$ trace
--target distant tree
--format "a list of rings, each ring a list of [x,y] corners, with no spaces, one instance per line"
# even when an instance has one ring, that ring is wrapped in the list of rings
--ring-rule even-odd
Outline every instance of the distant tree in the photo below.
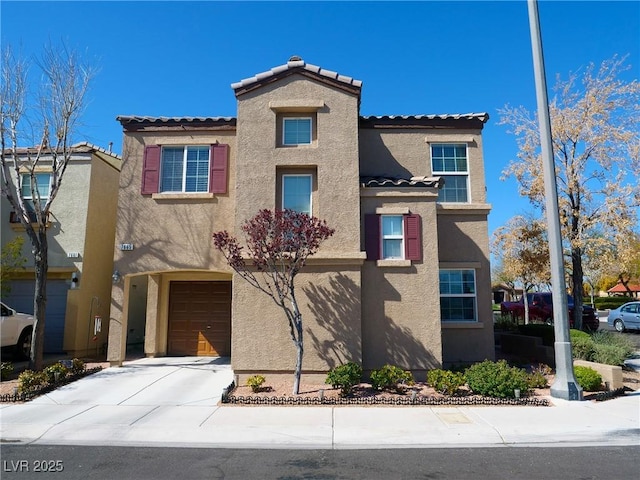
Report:
[[[610,286],[610,274],[612,265],[608,262],[611,256],[611,248],[610,241],[605,235],[600,232],[596,232],[591,235],[590,242],[585,242],[585,247],[583,251],[583,271],[585,278],[585,283],[588,284],[589,290],[585,288],[585,292],[588,291],[596,296],[600,290],[606,290],[615,284],[615,279]]]
[[[627,288],[627,294],[632,295],[628,284],[640,281],[640,234],[633,232],[619,232],[617,236],[612,238],[607,234],[599,231],[587,242],[584,253],[584,272],[589,279],[592,286],[599,290],[605,291],[619,283]]]
[[[530,215],[514,217],[508,221],[507,225],[499,228],[494,233],[492,245],[494,255],[501,259],[502,271],[502,279],[511,279],[514,285],[519,283],[522,287],[525,315],[525,323],[529,324],[529,307],[526,293],[535,287],[539,287],[544,284],[549,284],[550,280],[549,251],[545,225],[542,221]]]
[[[637,230],[637,207],[640,203],[639,169],[640,164],[640,83],[636,80],[627,82],[620,79],[620,74],[626,70],[625,59],[615,56],[601,64],[598,69],[591,63],[580,75],[572,73],[566,81],[558,77],[555,88],[555,94],[549,105],[562,230],[571,265],[571,283],[575,304],[574,328],[582,327],[583,283],[583,256],[594,230],[606,229],[610,239],[619,238],[621,233]],[[518,160],[512,161],[503,173],[506,178],[512,176],[517,179],[521,195],[526,196],[537,207],[544,209],[544,185],[538,122],[524,107],[513,108],[507,105],[501,112],[501,123],[511,126],[519,144]]]
[[[494,255],[496,262],[492,268],[491,277],[492,275],[492,285],[497,286],[502,286],[507,288],[511,295],[515,294],[517,280],[508,269],[509,265],[504,266],[502,257],[496,253]]]
[[[241,228],[244,233],[247,253],[243,252],[244,247],[240,246],[238,240],[226,231],[213,233],[214,246],[221,251],[232,269],[251,285],[265,293],[284,311],[288,324],[291,338],[297,351],[293,390],[294,395],[299,393],[304,348],[302,316],[295,293],[295,277],[305,265],[307,258],[317,252],[322,242],[334,234],[335,230],[327,226],[326,221],[291,210],[275,211],[264,209],[243,224]]]
[[[17,237],[11,241],[8,242],[2,247],[0,265],[0,295],[5,296],[9,294],[11,289],[10,279],[13,274],[24,269],[27,260],[22,254],[22,250],[24,242],[23,237]]]
[[[628,284],[640,281],[640,234],[630,233],[618,236],[613,242],[613,246],[609,248],[596,259],[592,262],[598,265],[603,279],[606,279],[606,289],[610,288],[619,283],[625,287],[627,296],[634,296]]]
[[[23,59],[16,57],[9,46],[2,53],[0,72],[0,140],[1,144],[0,161],[2,172],[1,194],[7,198],[30,239],[34,256],[35,280],[34,305],[34,333],[30,358],[30,369],[42,370],[47,295],[48,249],[47,231],[49,212],[59,190],[72,152],[71,141],[79,118],[85,107],[85,99],[94,70],[80,59],[76,53],[63,46],[47,45],[37,64],[40,70],[39,97],[31,105],[28,78],[28,63]],[[31,148],[20,148],[19,143],[30,139],[37,145]]]

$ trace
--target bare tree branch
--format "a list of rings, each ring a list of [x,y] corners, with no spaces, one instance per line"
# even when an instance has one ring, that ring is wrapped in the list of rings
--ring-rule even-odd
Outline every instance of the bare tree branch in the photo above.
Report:
[[[42,369],[46,306],[46,286],[48,267],[48,242],[47,233],[49,212],[62,183],[63,177],[72,155],[72,143],[76,125],[86,105],[86,96],[94,71],[77,54],[66,47],[50,44],[43,49],[42,58],[36,62],[42,74],[38,83],[40,90],[39,101],[32,105],[27,104],[29,84],[27,62],[15,56],[9,46],[2,52],[0,114],[0,130],[2,179],[1,192],[8,200],[30,239],[33,248],[35,276],[34,309],[35,323],[31,354],[31,368]],[[35,131],[38,144],[21,147],[20,143],[31,136],[20,130],[25,124]],[[43,174],[42,165],[48,176],[46,185],[40,184],[39,179]]]

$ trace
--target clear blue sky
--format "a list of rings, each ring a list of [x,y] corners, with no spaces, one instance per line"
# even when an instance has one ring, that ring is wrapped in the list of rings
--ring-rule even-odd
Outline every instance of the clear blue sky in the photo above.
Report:
[[[536,105],[527,4],[525,0],[489,2],[246,2],[124,1],[41,2],[1,0],[1,40],[28,57],[39,55],[44,43],[64,41],[69,47],[83,52],[101,69],[91,89],[90,102],[78,140],[84,140],[106,148],[111,141],[115,152],[122,152],[122,133],[116,115],[179,116],[236,116],[236,103],[230,84],[284,63],[294,54],[308,62],[363,81],[361,115],[399,115],[489,112],[490,119],[484,130],[484,153],[489,202],[494,206],[488,222],[491,233],[513,216],[530,208],[527,201],[518,197],[516,182],[500,180],[501,172],[517,152],[516,141],[499,122],[498,109],[506,104],[523,105],[533,112]],[[640,79],[640,1],[564,2],[548,0],[538,2],[548,83],[551,89],[557,72],[563,75],[617,55],[629,54],[626,80]]]

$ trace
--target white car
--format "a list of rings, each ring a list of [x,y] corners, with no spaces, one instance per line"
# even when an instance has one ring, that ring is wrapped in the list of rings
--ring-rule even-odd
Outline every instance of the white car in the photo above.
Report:
[[[17,312],[3,303],[0,303],[1,307],[1,321],[0,326],[1,348],[9,347],[13,348],[15,356],[21,359],[27,359],[30,355],[34,321],[34,317],[27,314]]]

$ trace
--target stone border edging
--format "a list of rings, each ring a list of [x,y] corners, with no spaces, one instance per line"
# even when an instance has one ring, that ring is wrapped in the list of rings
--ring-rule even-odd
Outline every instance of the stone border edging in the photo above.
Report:
[[[78,380],[84,377],[100,371],[104,368],[102,367],[95,367],[73,375],[69,375],[62,380],[51,384],[47,384],[38,389],[36,389],[26,392],[0,395],[0,403],[6,403],[25,402],[63,386]]]
[[[422,395],[395,397],[360,397],[353,398],[347,397],[331,398],[319,397],[295,397],[291,396],[269,397],[239,396],[234,395],[235,381],[223,390],[221,404],[242,405],[290,406],[301,405],[343,406],[352,405],[370,405],[423,406],[439,406],[443,405],[472,406],[490,405],[497,406],[552,406],[547,398],[525,397],[519,399],[511,398],[497,398],[474,395],[462,397],[435,397]]]

